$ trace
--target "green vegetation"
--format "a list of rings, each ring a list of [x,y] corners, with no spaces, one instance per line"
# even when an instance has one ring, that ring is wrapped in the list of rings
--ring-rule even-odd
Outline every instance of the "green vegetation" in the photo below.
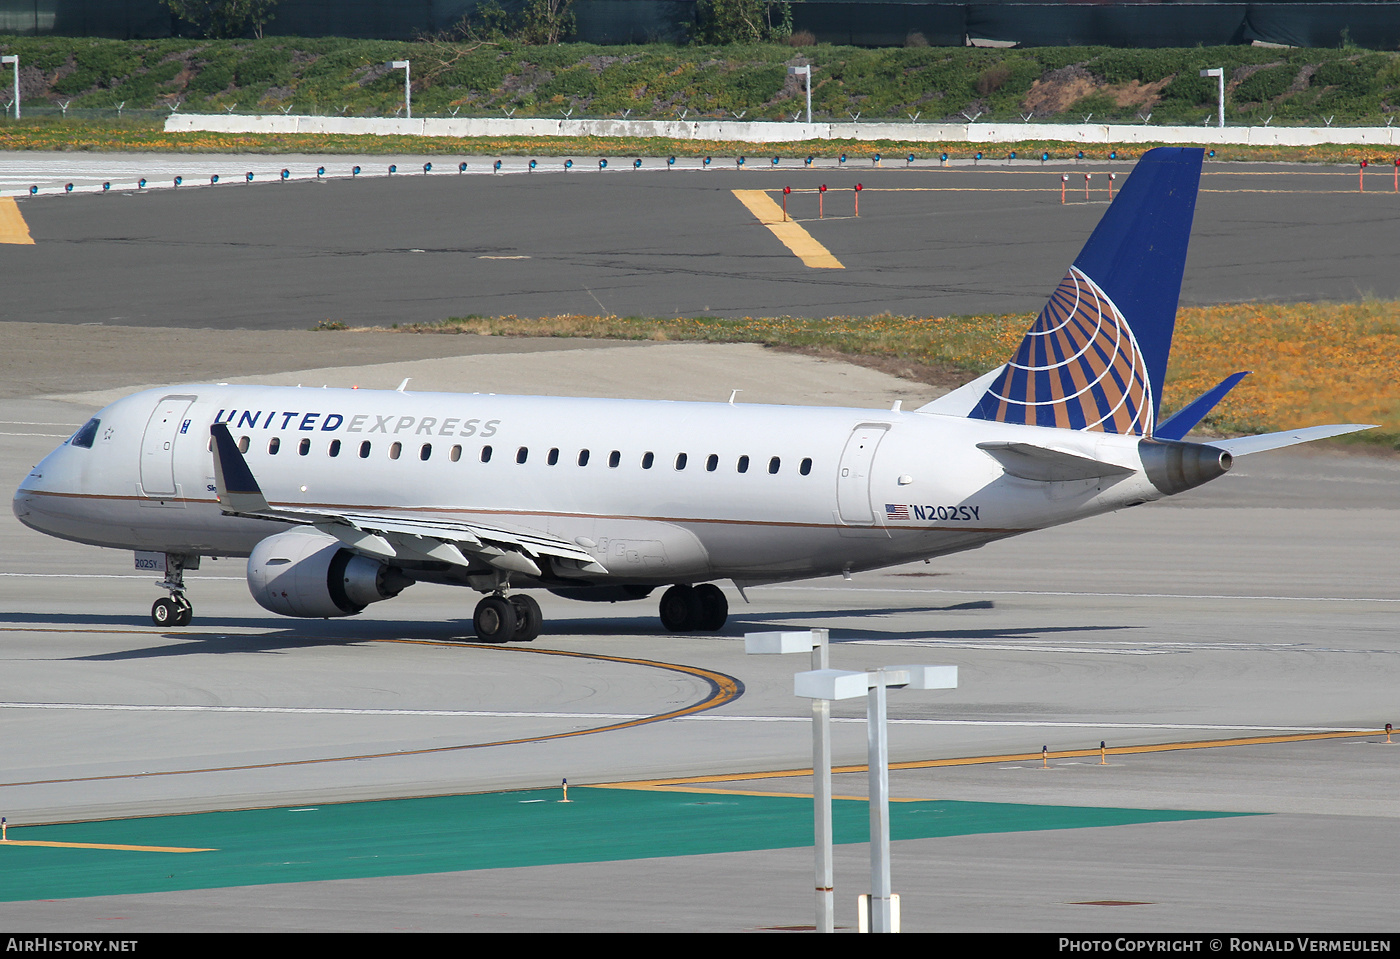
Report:
[[[645,45],[606,47],[546,42],[568,33],[570,14],[564,0],[534,0],[519,17],[465,24],[451,35],[410,42],[310,39],[124,41],[45,37],[0,37],[0,52],[18,54],[26,74],[26,103],[31,109],[68,102],[75,117],[85,110],[180,108],[187,112],[287,112],[388,116],[401,106],[401,76],[386,63],[404,58],[413,62],[414,108],[419,115],[674,118],[680,116],[788,120],[806,106],[800,78],[787,74],[788,65],[812,64],[814,114],[826,119],[947,120],[1080,120],[1091,113],[1096,121],[1199,124],[1215,114],[1215,80],[1197,75],[1205,67],[1224,66],[1227,76],[1227,123],[1380,124],[1400,109],[1400,54],[1349,49],[1266,49],[1240,46],[1165,50],[1059,47],[1004,50],[928,47],[873,49],[800,44],[809,36],[785,36],[784,4],[749,0],[710,0],[713,36],[753,41],[726,45]]]

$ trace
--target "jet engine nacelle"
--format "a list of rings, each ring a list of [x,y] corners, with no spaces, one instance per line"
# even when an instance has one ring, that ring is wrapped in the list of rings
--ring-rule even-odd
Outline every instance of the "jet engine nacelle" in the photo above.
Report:
[[[293,529],[264,539],[255,546],[248,559],[247,580],[252,597],[265,609],[286,616],[326,618],[355,615],[371,603],[394,597],[412,582],[401,570],[356,554],[343,547],[340,541],[316,530]]]

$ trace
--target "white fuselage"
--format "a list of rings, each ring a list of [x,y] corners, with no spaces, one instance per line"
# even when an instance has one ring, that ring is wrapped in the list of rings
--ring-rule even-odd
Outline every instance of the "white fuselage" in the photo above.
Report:
[[[994,423],[932,413],[835,408],[194,384],[137,393],[102,410],[89,448],[66,442],[38,464],[14,496],[14,512],[25,524],[49,534],[94,545],[190,555],[247,556],[257,542],[285,527],[278,523],[224,515],[216,498],[209,426],[224,421],[271,505],[331,511],[366,510],[479,523],[545,535],[581,547],[597,558],[608,574],[585,577],[591,583],[684,583],[729,578],[743,585],[873,568],[980,546],[993,540],[1161,497],[1143,471],[1137,437]],[[990,441],[1033,444],[1129,468],[1121,477],[1048,482],[1016,478],[976,444]]]

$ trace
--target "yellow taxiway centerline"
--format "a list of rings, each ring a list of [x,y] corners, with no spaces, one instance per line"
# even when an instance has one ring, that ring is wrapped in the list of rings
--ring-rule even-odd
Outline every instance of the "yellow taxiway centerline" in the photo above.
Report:
[[[797,223],[784,219],[782,208],[762,190],[733,190],[733,194],[794,254],[808,267],[820,269],[844,269],[844,265]]]
[[[187,853],[209,851],[217,851],[216,849],[112,844],[14,840],[4,840],[0,846],[28,846],[129,851],[175,853]]]
[[[1383,729],[1291,734],[1130,746],[1108,747],[1102,751],[1104,755],[1115,756],[1193,749],[1289,743],[1383,735],[1387,732]],[[691,790],[684,787],[716,783],[750,781],[768,779],[810,777],[814,771],[810,768],[743,773],[728,773],[649,780],[580,784],[602,788],[609,788],[748,793],[740,790]],[[1040,752],[889,763],[889,770],[902,770],[970,765],[1096,757],[1102,755],[1099,748],[1052,751],[1043,757]],[[864,765],[833,766],[832,774],[867,773],[869,768]]]
[[[27,224],[21,214],[15,199],[8,197],[0,197],[0,243],[28,245],[34,245],[34,241],[30,235]]]

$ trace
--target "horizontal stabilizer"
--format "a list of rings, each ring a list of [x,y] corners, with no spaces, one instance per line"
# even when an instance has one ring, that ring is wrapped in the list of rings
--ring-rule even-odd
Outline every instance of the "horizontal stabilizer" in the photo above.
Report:
[[[1241,371],[1233,374],[1185,406],[1163,423],[1159,424],[1154,432],[1154,437],[1158,439],[1181,440],[1246,376],[1250,375],[1250,371]]]
[[[1055,482],[1113,477],[1118,478],[1134,472],[1132,469],[1067,452],[1026,443],[978,443],[979,448],[998,460],[1007,474],[1029,480],[1044,482]]]
[[[1328,425],[1220,440],[1212,440],[1210,445],[1227,451],[1234,456],[1241,456],[1300,444],[1347,434],[1376,427],[1375,425],[1347,424]]]

